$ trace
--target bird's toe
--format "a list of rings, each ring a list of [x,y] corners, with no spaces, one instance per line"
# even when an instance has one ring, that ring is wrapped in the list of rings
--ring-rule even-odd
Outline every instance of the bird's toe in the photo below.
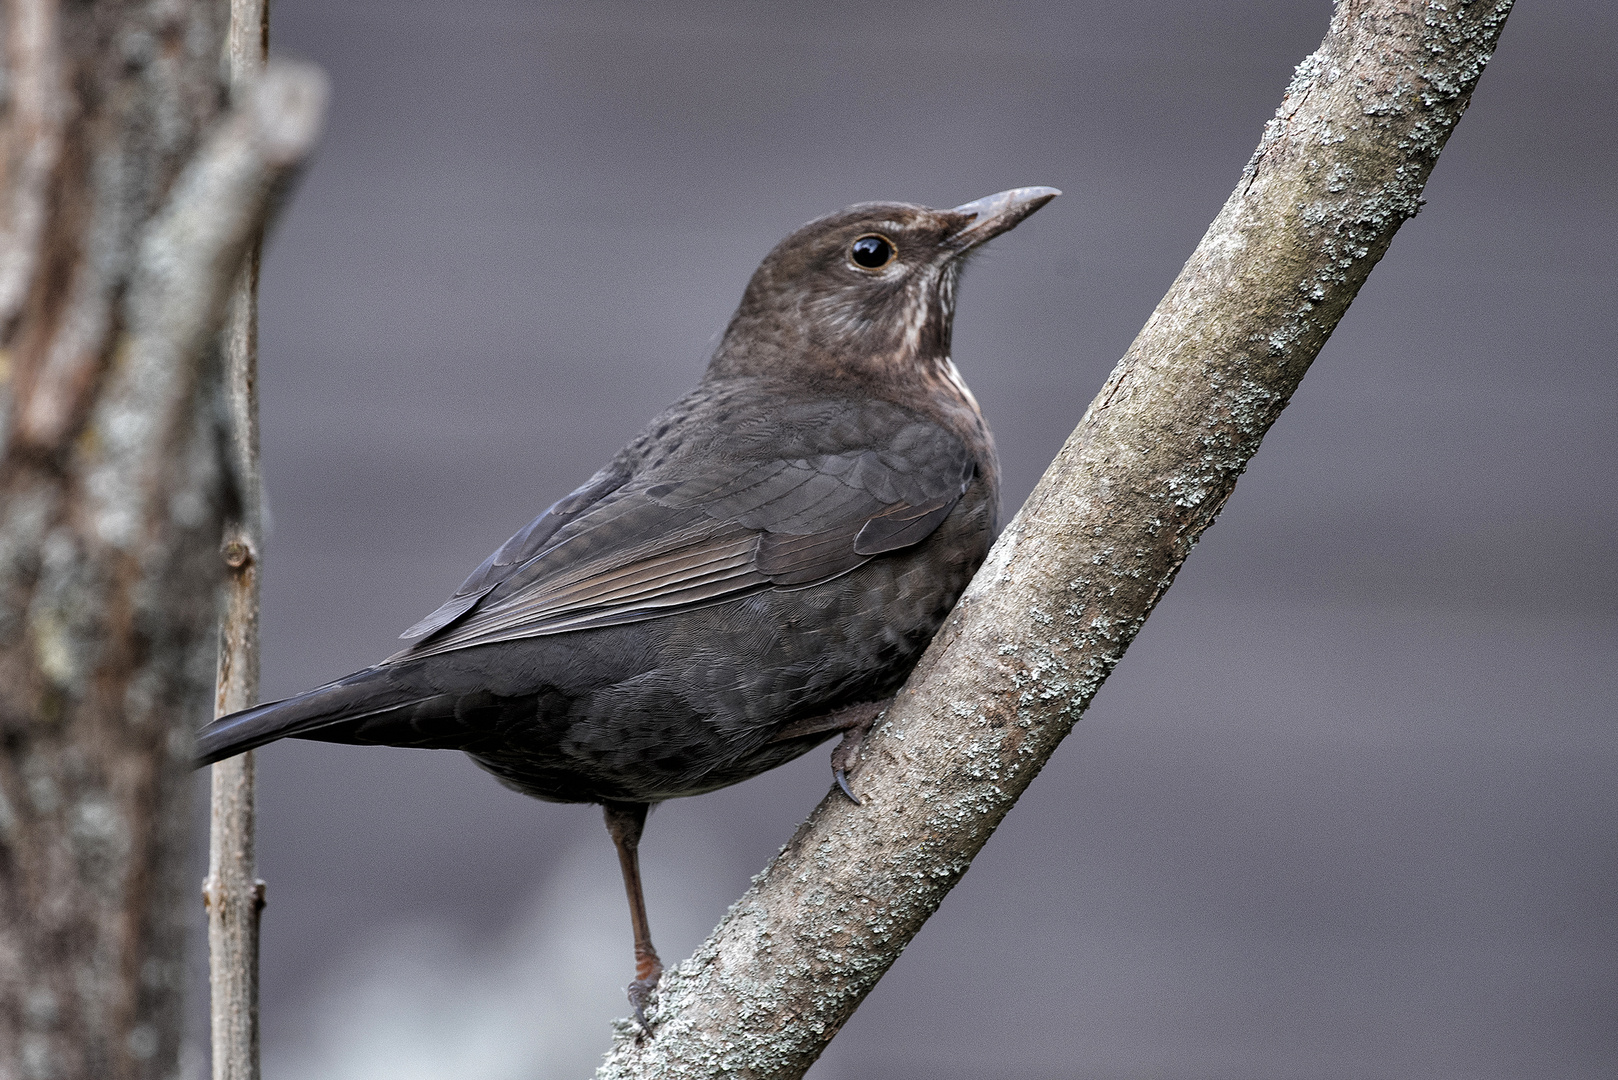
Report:
[[[650,1002],[660,980],[661,968],[648,977],[634,980],[627,986],[627,995],[637,1021],[645,1034],[651,1035],[651,1027],[646,1017],[646,1006]]]
[[[863,805],[862,801],[858,798],[851,788],[844,768],[834,768],[834,776],[838,785],[844,794],[856,805]]]

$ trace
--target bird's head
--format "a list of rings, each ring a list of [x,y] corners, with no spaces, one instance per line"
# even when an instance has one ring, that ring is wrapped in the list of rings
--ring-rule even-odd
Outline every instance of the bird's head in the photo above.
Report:
[[[966,256],[991,238],[1009,230],[1060,193],[1052,187],[1029,187],[1009,190],[950,209],[941,210],[900,203],[863,203],[805,224],[778,244],[756,270],[709,366],[709,377],[748,376],[780,377],[817,384],[906,382],[949,362],[956,285]]]

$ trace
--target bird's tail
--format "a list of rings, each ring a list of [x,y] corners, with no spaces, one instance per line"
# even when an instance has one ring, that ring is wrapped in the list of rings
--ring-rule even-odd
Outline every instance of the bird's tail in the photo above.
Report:
[[[354,741],[344,736],[371,718],[418,704],[422,695],[392,683],[382,668],[371,668],[293,697],[252,707],[220,718],[202,728],[197,737],[195,764],[201,767],[287,737],[305,737],[341,742]]]

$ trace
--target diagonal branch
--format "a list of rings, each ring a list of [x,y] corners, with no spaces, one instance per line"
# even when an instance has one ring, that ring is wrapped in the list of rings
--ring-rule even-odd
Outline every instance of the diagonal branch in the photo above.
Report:
[[[1512,0],[1339,0],[1322,47],[1302,63],[1234,193],[974,581],[869,743],[858,781],[863,807],[833,795],[823,802],[693,957],[665,976],[649,1039],[625,1023],[597,1077],[800,1077],[942,900],[1093,697],[1234,487],[1236,480],[1403,221],[1417,213],[1424,184],[1498,40]]]

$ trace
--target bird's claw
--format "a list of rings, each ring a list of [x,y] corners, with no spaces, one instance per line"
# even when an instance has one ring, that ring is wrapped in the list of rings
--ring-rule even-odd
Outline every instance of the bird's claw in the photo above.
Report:
[[[627,995],[637,1021],[645,1034],[651,1035],[651,1027],[646,1018],[645,1008],[658,984],[661,972],[660,971],[650,977],[637,979],[630,983],[627,988]]]
[[[862,722],[845,730],[842,739],[831,755],[831,763],[837,784],[850,801],[857,805],[863,805],[862,800],[855,795],[848,781],[847,772],[856,762],[865,737],[877,715],[873,712],[863,718]]]
[[[834,768],[834,776],[839,787],[849,800],[858,806],[863,804],[851,788],[844,768]]]

